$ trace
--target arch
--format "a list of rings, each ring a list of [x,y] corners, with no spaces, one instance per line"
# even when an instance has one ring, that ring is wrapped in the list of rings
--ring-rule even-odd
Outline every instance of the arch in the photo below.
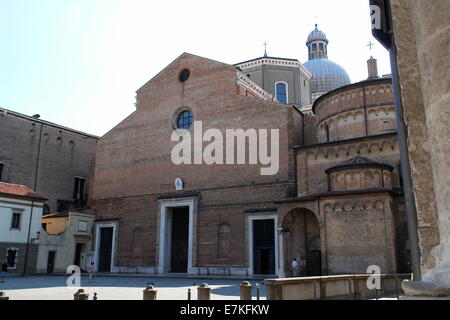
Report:
[[[325,157],[326,158],[327,158],[331,155],[335,155],[337,158],[337,150],[334,148],[329,148],[326,150]]]
[[[311,276],[322,275],[324,269],[321,256],[325,256],[324,235],[324,229],[315,212],[302,207],[288,211],[282,220],[283,231],[281,235],[283,240],[283,246],[285,273],[292,275],[290,268],[291,262],[294,258],[301,261],[299,273],[298,271],[297,276]]]

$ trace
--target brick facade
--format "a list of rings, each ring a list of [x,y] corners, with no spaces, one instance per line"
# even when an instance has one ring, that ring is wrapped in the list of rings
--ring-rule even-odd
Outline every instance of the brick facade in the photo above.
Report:
[[[323,96],[315,102],[316,115],[303,114],[291,106],[266,100],[245,90],[236,83],[236,67],[188,54],[183,54],[137,91],[137,110],[99,140],[95,165],[94,179],[91,196],[91,208],[101,222],[115,219],[117,235],[112,270],[132,271],[141,268],[151,272],[165,272],[166,261],[160,261],[168,241],[161,220],[164,208],[180,201],[191,201],[194,221],[190,221],[191,272],[201,273],[246,274],[254,272],[251,263],[255,258],[250,248],[252,227],[250,217],[278,217],[274,232],[277,273],[283,275],[293,254],[301,255],[311,265],[306,247],[322,252],[322,273],[365,272],[366,264],[378,263],[385,272],[395,272],[397,268],[396,238],[403,227],[398,208],[401,197],[390,185],[375,192],[358,191],[338,196],[329,193],[328,178],[325,169],[359,155],[393,166],[392,186],[399,187],[398,167],[399,159],[395,129],[392,125],[393,101],[389,80],[383,79],[345,87]],[[279,170],[277,175],[260,175],[260,165],[190,164],[176,165],[171,162],[171,150],[176,143],[170,140],[176,118],[181,110],[191,110],[195,121],[202,121],[203,131],[214,128],[225,134],[226,129],[279,129]],[[292,239],[309,239],[304,243],[289,243],[283,230],[285,223],[291,223]],[[309,234],[302,236],[302,214],[308,214]],[[183,83],[177,78],[182,69],[189,69],[191,76]],[[184,181],[184,189],[177,192],[173,181],[178,177]],[[330,139],[324,139],[323,123],[329,121]],[[344,204],[340,206],[342,214],[337,213],[341,201],[350,202],[351,210]],[[192,126],[188,131],[194,135]]]

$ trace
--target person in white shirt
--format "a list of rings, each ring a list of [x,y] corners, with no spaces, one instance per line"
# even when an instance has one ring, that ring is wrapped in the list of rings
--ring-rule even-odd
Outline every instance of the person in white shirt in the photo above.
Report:
[[[297,274],[297,270],[299,265],[295,257],[292,261],[291,265],[292,269],[292,277],[295,277]]]

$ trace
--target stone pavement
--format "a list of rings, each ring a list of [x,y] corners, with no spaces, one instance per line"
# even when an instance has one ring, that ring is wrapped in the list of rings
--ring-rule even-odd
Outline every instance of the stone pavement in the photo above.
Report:
[[[94,283],[89,283],[88,276],[83,275],[81,278],[81,286],[88,295],[90,301],[96,291],[99,300],[143,300],[143,291],[148,283],[153,283],[158,291],[157,296],[157,300],[187,300],[188,287],[191,289],[192,296],[192,300],[197,300],[197,286],[205,282],[212,288],[211,295],[211,300],[238,300],[240,296],[240,283],[244,280],[234,280],[187,278],[160,277],[144,276],[135,277],[125,276],[117,277],[98,276]],[[4,292],[12,300],[73,300],[73,295],[79,288],[66,287],[67,276],[47,275],[16,277],[9,277],[5,283],[0,283],[0,291]],[[262,280],[249,280],[254,287],[258,282],[260,285],[260,290],[261,300],[265,300],[265,287],[262,283]],[[253,299],[256,299],[255,289],[253,289]]]

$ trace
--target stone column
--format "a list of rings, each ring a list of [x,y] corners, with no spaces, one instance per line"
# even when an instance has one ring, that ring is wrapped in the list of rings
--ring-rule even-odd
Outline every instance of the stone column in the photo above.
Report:
[[[211,290],[211,288],[205,283],[202,284],[197,287],[198,296],[197,294],[197,300],[210,300]]]
[[[285,272],[285,264],[284,245],[284,234],[281,226],[278,230],[279,230],[278,234],[279,248],[279,277],[282,278],[286,277]]]
[[[413,296],[450,296],[450,157],[450,91],[450,80],[448,73],[450,66],[449,36],[450,28],[450,2],[446,0],[391,0],[394,35],[398,53],[397,60],[405,120],[408,127],[408,146],[418,218],[418,231],[421,254],[422,282],[405,282],[401,285],[407,294]]]
[[[74,300],[88,300],[89,294],[85,293],[84,290],[85,289],[79,289],[74,295]]]
[[[251,284],[247,281],[243,281],[240,285],[240,300],[252,300],[252,288]]]
[[[148,285],[143,291],[143,300],[157,300],[157,290],[153,288],[155,287],[152,285]]]

